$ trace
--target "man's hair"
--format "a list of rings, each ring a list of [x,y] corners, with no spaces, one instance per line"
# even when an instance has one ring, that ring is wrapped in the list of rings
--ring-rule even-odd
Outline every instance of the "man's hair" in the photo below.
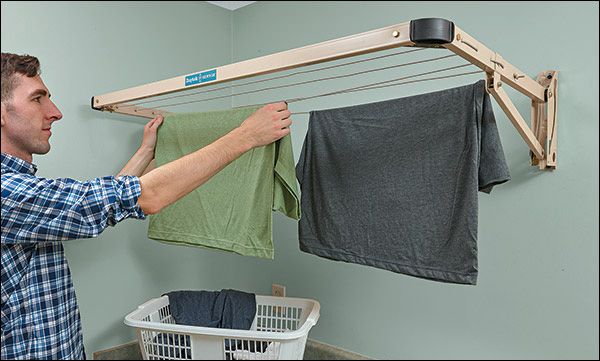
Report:
[[[30,77],[34,77],[40,74],[40,65],[39,61],[36,57],[28,55],[20,55],[2,52],[1,55],[1,101],[6,102],[11,99],[13,90],[15,89],[18,84],[18,80],[16,76],[17,73]]]

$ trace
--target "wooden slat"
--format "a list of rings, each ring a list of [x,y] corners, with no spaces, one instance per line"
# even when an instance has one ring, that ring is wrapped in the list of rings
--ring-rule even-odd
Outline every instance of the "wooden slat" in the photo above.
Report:
[[[409,29],[410,22],[404,23],[303,47],[256,58],[215,68],[210,68],[193,73],[130,88],[96,96],[92,100],[94,108],[103,108],[107,106],[200,87],[252,76],[260,75],[349,57],[396,47],[411,45]],[[207,81],[186,86],[186,80],[203,73],[207,75]]]
[[[171,113],[164,110],[153,108],[146,108],[125,103],[121,104],[108,106],[103,110],[111,112],[142,117],[147,118],[153,118],[157,115],[161,115],[165,116]]]

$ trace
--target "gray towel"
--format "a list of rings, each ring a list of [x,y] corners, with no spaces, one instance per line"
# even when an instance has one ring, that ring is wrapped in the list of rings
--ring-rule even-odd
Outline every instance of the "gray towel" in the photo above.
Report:
[[[494,185],[505,182],[510,179],[490,100],[482,80],[474,84],[426,94],[357,106],[311,112],[308,131],[296,169],[301,188],[301,204],[303,215],[299,223],[300,250],[334,260],[366,265],[418,277],[445,282],[476,284],[478,269],[477,259],[478,191],[489,193]]]

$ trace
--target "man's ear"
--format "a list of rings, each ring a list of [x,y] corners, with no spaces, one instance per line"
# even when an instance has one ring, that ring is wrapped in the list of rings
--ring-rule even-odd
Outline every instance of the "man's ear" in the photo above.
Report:
[[[5,125],[5,124],[7,116],[7,108],[4,103],[5,102],[1,102],[1,122],[0,124],[3,128]]]

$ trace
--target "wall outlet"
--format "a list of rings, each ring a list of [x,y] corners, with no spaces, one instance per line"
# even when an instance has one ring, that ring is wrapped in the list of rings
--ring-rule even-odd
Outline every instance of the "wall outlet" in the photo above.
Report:
[[[285,290],[287,288],[283,285],[276,284],[272,284],[272,296],[285,297]]]

